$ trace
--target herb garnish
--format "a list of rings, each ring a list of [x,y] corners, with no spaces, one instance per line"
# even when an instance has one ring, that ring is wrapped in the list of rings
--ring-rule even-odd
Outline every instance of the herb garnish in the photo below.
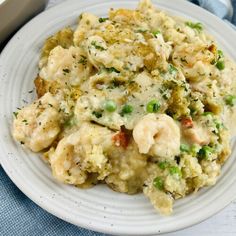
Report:
[[[107,50],[105,48],[99,45],[98,45],[96,41],[93,41],[92,40],[91,45],[95,47],[95,49],[97,49],[102,51]]]

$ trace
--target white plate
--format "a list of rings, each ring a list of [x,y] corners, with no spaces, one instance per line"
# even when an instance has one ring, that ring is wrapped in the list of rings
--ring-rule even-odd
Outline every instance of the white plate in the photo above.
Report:
[[[6,172],[16,185],[30,198],[41,207],[60,218],[79,226],[98,231],[112,234],[143,235],[156,234],[178,230],[200,222],[211,216],[231,202],[236,197],[236,148],[224,167],[218,183],[214,187],[203,189],[196,194],[177,201],[174,207],[174,214],[169,217],[162,217],[156,213],[150,203],[142,194],[133,196],[116,193],[104,186],[100,185],[88,190],[81,190],[77,188],[61,184],[54,180],[48,166],[36,154],[24,149],[12,139],[11,133],[12,113],[26,101],[32,102],[35,95],[27,92],[33,89],[33,80],[37,73],[37,64],[39,57],[39,52],[44,40],[50,35],[65,26],[76,24],[77,16],[82,12],[91,12],[99,16],[105,16],[111,6],[115,8],[122,7],[135,8],[138,1],[120,0],[88,0],[84,1],[70,0],[39,15],[21,29],[7,45],[0,58],[0,115],[1,133],[0,137],[1,163]],[[191,18],[202,22],[206,27],[216,38],[224,50],[235,60],[236,34],[232,29],[216,17],[196,6],[181,0],[170,1],[162,0],[153,1],[157,7],[167,10],[173,14],[188,17],[191,13]]]

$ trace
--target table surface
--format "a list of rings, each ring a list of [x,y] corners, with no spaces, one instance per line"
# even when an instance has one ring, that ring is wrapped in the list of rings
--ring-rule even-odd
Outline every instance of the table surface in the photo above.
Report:
[[[223,210],[214,216],[207,220],[199,224],[189,228],[174,233],[166,234],[166,236],[200,236],[198,235],[207,236],[205,235],[214,236],[235,236],[236,234],[236,200],[233,202]],[[61,2],[66,1],[64,0],[50,0],[48,5],[47,8],[53,7],[55,5]]]

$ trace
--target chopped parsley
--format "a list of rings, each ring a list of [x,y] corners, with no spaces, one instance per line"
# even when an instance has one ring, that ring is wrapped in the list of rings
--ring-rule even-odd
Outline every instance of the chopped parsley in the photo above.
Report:
[[[71,71],[68,69],[63,69],[64,74],[65,73],[69,73]]]
[[[178,71],[176,67],[175,67],[171,64],[169,64],[169,66],[168,70],[170,74],[175,75]]]
[[[169,89],[162,89],[160,88],[159,90],[162,96],[162,98],[165,98],[163,99],[168,100],[169,99],[171,95]]]
[[[25,119],[21,121],[24,123],[26,124],[24,125],[28,125],[28,121]]]
[[[99,18],[99,22],[102,23],[109,19],[110,18],[101,18],[103,17]]]
[[[201,32],[203,29],[203,25],[199,22],[196,23],[192,22],[188,21],[190,22],[185,22],[185,26],[186,25],[191,28],[197,30],[199,32]]]
[[[119,72],[116,68],[112,67],[109,67],[111,68],[106,68],[106,70],[108,73],[117,72],[115,73],[120,73],[120,70]]]
[[[188,63],[186,59],[181,57],[181,59],[180,57],[181,62]]]
[[[97,49],[101,51],[107,50],[105,48],[99,45],[98,45],[96,41],[93,41],[92,40],[91,45],[95,47],[95,49]]]
[[[122,83],[119,81],[115,79],[112,81],[111,82],[107,88],[109,89],[113,89],[117,87],[118,87],[123,84],[124,83]]]
[[[140,33],[144,33],[148,31],[147,29],[138,29],[136,32]]]
[[[221,121],[220,123],[217,119],[214,119],[214,123],[217,130],[216,134],[217,132],[218,134],[219,130],[221,130],[223,127],[224,129],[224,125]]]
[[[92,114],[93,115],[97,118],[98,118],[98,119],[102,117],[102,111],[93,111]]]
[[[154,36],[155,38],[158,34],[162,33],[158,30],[154,31],[152,33]]]
[[[203,116],[210,116],[215,115],[211,112],[205,112],[204,111]]]
[[[14,117],[17,118],[18,114],[18,112],[13,112]]]
[[[79,64],[86,65],[87,61],[87,58],[85,56],[81,55],[79,56],[81,57],[80,60],[78,62]]]
[[[70,116],[69,115],[68,119],[66,119],[63,125],[64,127],[68,127],[69,128],[77,124],[77,121],[75,117],[74,118],[74,114]]]

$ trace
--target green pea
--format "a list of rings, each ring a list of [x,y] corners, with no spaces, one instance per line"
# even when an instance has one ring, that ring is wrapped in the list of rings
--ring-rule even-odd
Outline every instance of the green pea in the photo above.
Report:
[[[148,103],[146,107],[146,111],[149,113],[156,113],[160,108],[160,104],[158,100],[154,99],[155,100],[152,100]]]
[[[169,165],[169,163],[165,161],[158,163],[159,168],[163,170],[167,168]]]
[[[227,95],[225,98],[225,103],[230,106],[233,107],[235,105],[236,101],[236,96],[232,95]]]
[[[173,175],[178,175],[180,178],[182,175],[181,170],[176,166],[171,166],[169,169],[170,174]]]
[[[190,150],[190,147],[189,146],[185,144],[181,144],[180,147],[180,151],[183,152],[187,152],[187,154]]]
[[[121,114],[125,115],[123,114],[129,114],[133,112],[133,106],[128,104],[127,104],[123,106],[121,113]]]
[[[224,128],[224,127],[223,123],[221,123],[217,121],[213,122],[215,123],[217,129],[220,130],[220,129]]]
[[[204,146],[200,149],[198,153],[201,160],[202,159],[208,159],[211,155],[213,151],[214,150],[210,147],[205,145],[206,146]]]
[[[104,106],[105,110],[109,112],[114,112],[117,108],[117,107],[116,103],[112,100],[107,100],[106,102],[105,100]]]
[[[221,50],[217,50],[218,57],[220,58],[224,57],[223,51]]]
[[[153,181],[153,183],[154,187],[155,187],[160,190],[163,190],[164,188],[164,182],[162,178],[160,177],[156,177]]]
[[[217,60],[216,66],[219,70],[223,70],[225,68],[225,64],[224,61],[220,60],[218,62]]]

